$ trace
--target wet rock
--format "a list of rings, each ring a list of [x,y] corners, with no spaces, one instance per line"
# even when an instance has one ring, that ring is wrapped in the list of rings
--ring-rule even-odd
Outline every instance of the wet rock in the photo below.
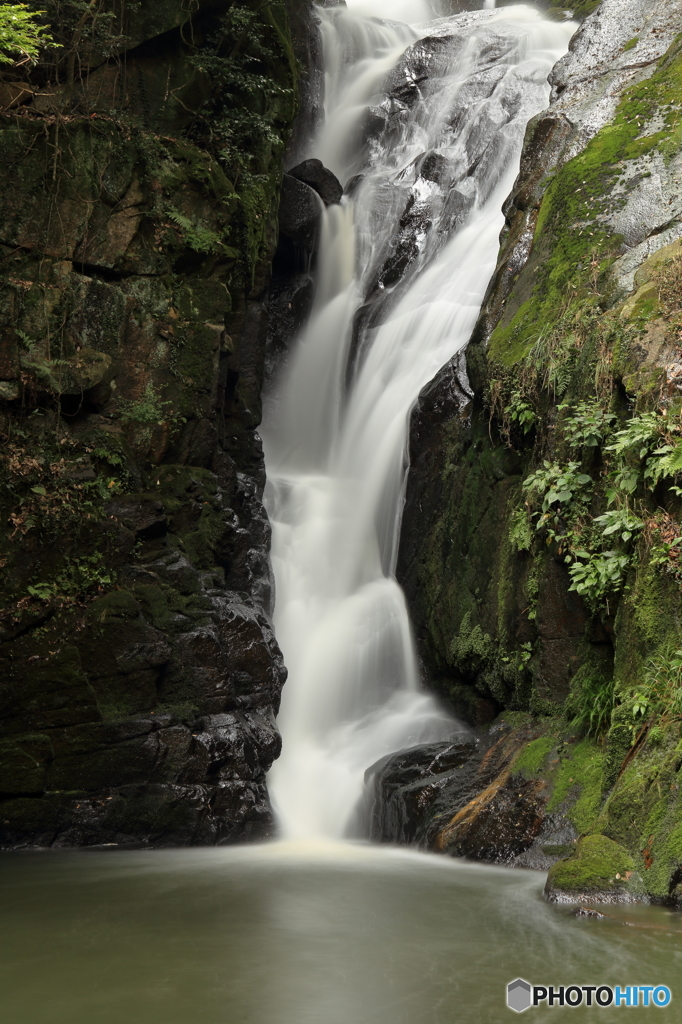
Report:
[[[276,230],[276,196],[261,210],[264,254],[255,267],[248,300],[240,288],[230,290],[235,251],[228,244],[234,188],[209,152],[178,138],[184,120],[170,99],[163,111],[141,110],[188,77],[178,27],[209,8],[187,13],[171,0],[154,12],[143,2],[129,27],[144,34],[163,22],[165,38],[127,60],[127,78],[108,65],[92,73],[77,102],[111,101],[105,118],[74,115],[59,121],[59,160],[46,171],[43,156],[53,143],[49,117],[0,123],[5,152],[14,154],[12,200],[1,215],[8,269],[0,288],[0,401],[20,399],[28,434],[22,452],[55,466],[49,486],[62,486],[67,510],[55,542],[36,545],[34,536],[17,535],[1,560],[12,580],[0,617],[0,848],[59,845],[212,843],[262,837],[274,828],[264,777],[281,743],[273,717],[286,674],[268,617],[272,586],[269,562],[269,524],[261,502],[265,473],[258,428],[267,320],[266,293]],[[122,135],[111,118],[111,107],[131,112],[164,134]],[[145,160],[158,144],[165,154],[150,178]],[[45,598],[16,599],[46,577]],[[109,498],[91,500],[93,483]],[[277,161],[264,169],[277,180]],[[50,410],[61,404],[61,422]],[[58,109],[59,96],[44,99]]]
[[[529,849],[539,836],[544,818],[544,808],[547,798],[546,788],[543,780],[521,780],[510,778],[506,774],[500,776],[488,787],[466,804],[437,835],[436,848],[453,856],[461,856],[490,863],[509,863]]]
[[[343,193],[343,189],[336,176],[317,159],[307,159],[289,170],[287,174],[312,188],[320,197],[327,206],[340,203]]]
[[[299,110],[293,124],[285,156],[285,166],[291,166],[301,161],[308,151],[310,142],[319,128],[324,116],[324,68],[320,22],[315,9],[317,5],[307,0],[285,0],[293,51],[303,72],[299,77]]]
[[[571,911],[571,915],[577,918],[605,919],[605,915],[601,913],[593,908],[585,907],[579,907]]]
[[[412,748],[382,759],[367,770],[365,799],[358,832],[378,841],[409,844],[468,859],[545,870],[573,851],[578,832],[560,810],[547,814],[548,786],[543,778],[528,779],[513,770],[514,759],[520,750],[538,734],[531,725],[513,729],[502,720],[485,732],[457,737],[452,741]]]
[[[514,698],[524,707],[532,688],[543,700],[563,703],[577,669],[587,657],[609,669],[613,656],[610,627],[585,638],[586,613],[560,561],[549,552],[532,560],[522,552],[508,558],[509,509],[520,500],[518,488],[527,469],[522,460],[504,455],[480,402],[492,382],[486,346],[496,326],[505,329],[536,287],[548,252],[535,242],[539,206],[556,170],[577,155],[612,117],[627,86],[649,77],[682,25],[677,7],[667,3],[646,4],[637,0],[605,0],[575,35],[568,53],[552,72],[552,104],[529,123],[519,176],[504,209],[506,222],[498,264],[467,352],[467,372],[474,398],[472,417],[463,423],[456,403],[449,403],[447,382],[436,378],[411,414],[410,463],[397,574],[408,596],[420,653],[433,687],[470,721],[480,723],[486,700],[491,717]],[[614,264],[611,302],[635,285],[635,275],[651,252],[664,251],[682,231],[677,191],[668,175],[679,175],[675,158],[663,169],[653,147],[650,160],[632,162],[605,200],[598,217],[623,237],[623,254]],[[677,357],[662,341],[662,333],[651,320],[633,350],[642,363],[628,366],[626,390],[633,394],[643,383],[674,386]],[[499,646],[506,649],[532,645],[534,655],[513,678]],[[467,151],[473,167],[488,159],[480,144],[486,133],[474,132]],[[650,308],[652,288],[632,297],[632,309],[623,310],[624,317]],[[494,87],[495,67],[481,75],[480,89]],[[396,83],[395,101],[408,102],[410,92]],[[424,54],[415,62],[415,72],[427,74]],[[462,112],[454,111],[451,126],[456,129]],[[442,409],[443,418],[432,415],[434,403]],[[422,92],[429,84],[421,77],[417,85]],[[656,131],[653,120],[642,132]],[[641,61],[633,57],[641,45]]]
[[[277,371],[286,364],[286,357],[292,343],[304,327],[312,309],[314,297],[314,280],[310,274],[300,274],[292,280],[287,279],[274,281],[269,306],[268,333],[266,349],[266,361],[264,377],[264,389],[266,393]]]
[[[536,266],[530,259],[539,207],[548,184],[556,170],[583,151],[598,132],[611,121],[627,87],[650,76],[682,27],[677,9],[665,0],[646,3],[641,0],[604,0],[583,23],[571,41],[569,53],[559,61],[549,77],[552,85],[551,106],[531,121],[527,131],[520,173],[504,211],[507,221],[498,263],[469,350],[470,373],[478,389],[480,356],[479,346],[484,347],[497,323],[509,323],[518,308],[515,296],[524,295]],[[676,189],[655,150],[641,160],[623,165],[623,178],[606,204],[615,208],[605,219],[615,231],[628,233],[627,249],[611,271],[621,295],[632,289],[635,272],[650,255],[682,235]],[[665,207],[673,209],[666,220]],[[626,202],[619,202],[619,188]]]
[[[464,802],[472,790],[473,780],[480,761],[479,745],[474,737],[463,737],[456,741],[420,746],[385,757],[369,768],[365,774],[366,793],[365,802],[367,817],[363,831],[371,840],[414,845],[425,845],[431,825],[444,801],[450,806],[459,801]]]
[[[279,212],[279,224],[280,234],[296,247],[312,254],[316,252],[319,244],[320,221],[323,205],[317,193],[308,185],[286,173],[283,178]]]
[[[121,522],[139,538],[148,539],[164,536],[167,531],[168,522],[164,506],[159,500],[153,497],[145,498],[134,496],[123,496],[118,500],[110,503],[107,507],[107,514]]]

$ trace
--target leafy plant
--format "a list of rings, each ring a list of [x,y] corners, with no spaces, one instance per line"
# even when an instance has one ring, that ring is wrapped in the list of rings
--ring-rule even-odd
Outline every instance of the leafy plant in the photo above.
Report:
[[[595,610],[608,599],[609,595],[620,589],[630,562],[628,555],[611,550],[602,552],[591,552],[584,550],[577,550],[574,554],[575,559],[569,568],[571,583],[569,590],[575,591],[583,597],[591,607]]]
[[[64,564],[51,581],[42,581],[28,587],[27,591],[30,596],[45,602],[56,600],[60,603],[72,603],[75,599],[112,585],[115,581],[114,574],[104,565],[104,556],[100,551],[92,554],[66,560]]]
[[[33,61],[38,57],[41,47],[53,43],[52,37],[44,26],[36,23],[35,19],[44,15],[44,11],[31,12],[24,3],[16,5],[0,5],[0,64],[13,64]]]
[[[589,674],[580,680],[576,689],[570,695],[566,703],[565,710],[566,719],[589,737],[597,738],[605,734],[611,724],[611,716],[615,703],[615,689],[613,680],[598,674]]]
[[[682,720],[682,650],[670,645],[649,660],[646,666],[644,679],[638,690],[632,695],[630,703],[631,727],[633,744],[637,741],[647,723],[656,720],[664,725],[670,722]]]
[[[176,210],[170,209],[167,214],[170,220],[181,229],[184,240],[190,248],[199,253],[207,253],[220,254],[233,258],[238,257],[238,252],[227,245],[216,232],[192,220]]]
[[[564,466],[544,460],[543,466],[525,480],[523,485],[524,489],[538,496],[541,501],[543,514],[555,510],[555,506],[562,506],[569,505],[577,499],[585,497],[588,489],[592,483],[591,477],[581,472],[580,463],[576,462],[571,462]]]
[[[509,403],[505,410],[510,422],[517,425],[521,430],[524,435],[530,432],[533,428],[537,420],[536,414],[529,402],[523,397],[519,391],[515,391],[512,395]]]
[[[668,477],[674,477],[682,471],[682,442],[675,445],[667,444],[651,453],[651,458],[657,460],[648,466],[644,476],[655,486],[662,479]],[[675,492],[678,496],[682,495],[682,489],[673,485],[670,489]]]
[[[609,511],[595,519],[595,523],[604,526],[603,535],[607,537],[615,534],[619,535],[621,540],[626,543],[638,532],[642,530],[645,523],[626,508]]]
[[[121,399],[119,403],[121,422],[125,424],[130,423],[145,424],[162,423],[167,416],[167,409],[172,403],[160,400],[152,383],[149,381],[142,396],[136,401]]]
[[[518,552],[529,551],[532,545],[533,538],[530,520],[526,508],[521,508],[511,513],[511,522],[509,534],[510,543],[513,549]]]
[[[598,401],[580,401],[572,414],[563,421],[563,429],[564,435],[570,447],[575,448],[585,447],[592,448],[599,446],[610,431],[616,419],[615,414],[607,411]],[[558,406],[559,411],[570,409],[569,403],[564,403]]]
[[[613,442],[605,450],[620,456],[629,456],[634,454],[640,459],[644,459],[660,436],[659,425],[659,418],[656,413],[649,412],[636,416],[629,420],[626,426],[615,434]]]
[[[282,56],[280,36],[269,5],[264,5],[262,13],[235,2],[221,17],[218,31],[206,41],[200,52],[190,59],[190,64],[201,74],[209,77],[215,86],[214,97],[210,102],[210,114],[196,130],[208,133],[211,145],[236,182],[244,173],[257,171],[253,158],[260,148],[281,149],[284,143],[272,112],[278,101],[292,102],[294,89],[277,81],[271,70]]]

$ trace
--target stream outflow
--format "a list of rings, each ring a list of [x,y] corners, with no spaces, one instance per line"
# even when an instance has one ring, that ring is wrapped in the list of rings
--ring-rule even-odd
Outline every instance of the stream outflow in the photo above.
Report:
[[[548,104],[547,74],[566,49],[575,25],[548,22],[528,6],[488,9],[421,24],[402,24],[375,16],[396,10],[394,4],[378,3],[321,10],[326,75],[325,120],[309,155],[320,158],[345,183],[355,178],[350,194],[324,212],[314,311],[269,399],[262,431],[268,477],[266,503],[273,527],[272,559],[276,582],[275,628],[289,671],[279,720],[284,750],[268,776],[270,793],[284,836],[343,837],[361,797],[365,770],[385,754],[413,745],[444,739],[460,728],[421,687],[405,598],[394,577],[406,470],[406,436],[410,410],[423,386],[466,345],[495,265],[503,219],[501,208],[515,181],[527,121]],[[422,18],[423,3],[401,4],[404,12]]]

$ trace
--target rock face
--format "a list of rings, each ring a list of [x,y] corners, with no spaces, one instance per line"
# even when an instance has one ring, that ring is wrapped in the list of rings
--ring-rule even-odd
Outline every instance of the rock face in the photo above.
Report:
[[[578,835],[585,836],[568,860],[551,869],[548,894],[551,899],[646,898],[678,905],[682,864],[679,725],[666,690],[682,621],[676,549],[682,539],[677,462],[657,461],[678,448],[680,410],[678,389],[682,216],[677,185],[682,142],[671,112],[680,103],[682,13],[676,3],[605,0],[586,18],[552,77],[552,105],[529,124],[519,177],[508,201],[499,262],[465,359],[444,368],[418,399],[411,422],[410,466],[397,574],[407,593],[426,679],[462,717],[480,729],[504,709],[530,716],[540,733],[523,741],[507,768],[463,803],[463,792],[433,783],[435,813],[447,819],[435,843],[429,797],[424,797],[424,815],[409,825],[415,841],[465,855],[543,865],[550,848],[566,849]],[[420,771],[385,794],[394,805],[417,781],[429,762],[410,752]],[[638,510],[631,529],[608,529],[626,508]],[[633,438],[643,424],[647,441],[636,447]],[[392,811],[384,822],[388,834],[399,816]]]
[[[581,839],[576,846],[572,856],[557,863],[550,870],[545,889],[546,897],[553,902],[580,902],[591,901],[612,903],[617,902],[631,902],[643,894],[641,877],[636,876],[634,860],[624,848],[602,835],[591,835]]]
[[[370,838],[380,841],[413,845],[450,855],[491,863],[546,869],[572,848],[578,836],[574,826],[561,810],[549,812],[547,806],[551,793],[546,780],[529,778],[514,769],[515,759],[524,746],[537,737],[538,727],[532,723],[513,728],[503,721],[476,735],[465,736],[458,742],[417,747],[383,759],[366,772]]]
[[[507,221],[497,270],[467,354],[467,368],[476,398],[469,408],[452,389],[453,372],[462,377],[461,367],[445,368],[422,395],[412,417],[409,477],[397,576],[407,591],[424,664],[435,684],[469,720],[478,721],[505,706],[525,707],[532,694],[560,705],[567,696],[573,677],[588,657],[608,670],[613,658],[613,620],[595,620],[571,591],[563,556],[552,549],[531,558],[530,548],[515,549],[510,512],[523,505],[520,486],[528,472],[531,446],[498,434],[496,398],[490,387],[508,387],[503,380],[515,351],[502,349],[530,295],[543,295],[537,279],[547,261],[549,241],[538,235],[538,218],[549,182],[560,167],[573,168],[586,146],[601,146],[626,88],[650,78],[681,26],[678,8],[672,3],[644,4],[631,0],[604,0],[595,14],[585,20],[571,43],[571,51],[552,72],[552,106],[529,125],[519,178],[505,209]],[[600,230],[608,232],[620,248],[606,285],[610,305],[634,286],[634,274],[649,255],[682,233],[675,190],[657,165],[663,157],[655,143],[624,170],[628,196],[634,187],[642,216],[637,237],[627,235],[631,205],[621,181],[615,183],[607,201],[594,195],[588,204]],[[534,655],[517,671],[498,655],[531,645]],[[549,310],[526,312],[529,337],[543,321]],[[533,414],[538,423],[550,410],[539,404]],[[664,204],[672,213],[664,227],[660,210]],[[676,156],[664,160],[676,175]],[[653,187],[657,200],[647,199]]]
[[[279,212],[279,236],[309,256],[316,254],[319,246],[319,240],[322,203],[316,191],[307,184],[286,173],[283,178]]]
[[[284,143],[294,115],[295,73],[284,5],[240,5],[241,15],[274,55],[267,70],[275,86],[264,116],[281,139],[243,155],[259,176],[258,191],[246,193],[191,111],[200,105],[220,119],[220,87],[196,64],[197,52],[219,61],[221,52],[189,46],[187,39],[211,39],[220,23],[229,41],[230,15],[217,5],[142,2],[113,42],[106,36],[107,55],[81,50],[80,72],[71,84],[41,64],[27,83],[23,105],[0,117],[6,202],[1,214],[0,430],[3,436],[0,559],[3,569],[0,653],[0,847],[231,842],[268,835],[273,825],[264,776],[280,748],[275,718],[286,673],[270,624],[269,524],[261,502],[264,471],[258,428],[267,324],[267,298]]]
[[[288,175],[306,184],[316,192],[327,206],[340,203],[343,193],[343,189],[336,176],[317,159],[307,159],[288,171]]]

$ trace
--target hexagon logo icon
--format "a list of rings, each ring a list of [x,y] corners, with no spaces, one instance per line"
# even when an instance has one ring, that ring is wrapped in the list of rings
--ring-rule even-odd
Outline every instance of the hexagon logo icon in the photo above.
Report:
[[[530,1008],[532,1002],[531,995],[531,984],[520,978],[507,985],[507,1004],[510,1009],[520,1013]]]

